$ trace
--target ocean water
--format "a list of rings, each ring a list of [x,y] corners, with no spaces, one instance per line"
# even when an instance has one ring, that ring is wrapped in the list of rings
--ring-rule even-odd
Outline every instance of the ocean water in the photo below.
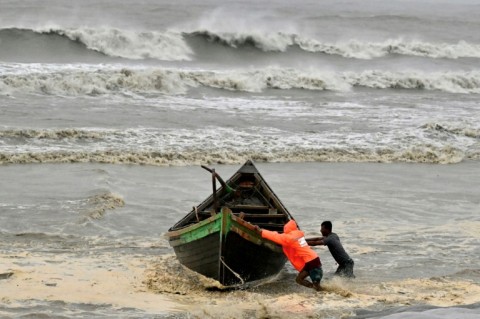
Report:
[[[76,3],[67,0],[25,1],[1,0],[0,5],[0,293],[0,316],[15,318],[33,317],[56,318],[256,317],[373,318],[480,318],[480,182],[480,3],[474,0],[312,1],[159,1],[89,0]],[[351,283],[331,277],[336,267],[327,250],[318,248],[326,273],[325,292],[317,295],[294,284],[294,271],[289,267],[274,281],[247,290],[223,292],[206,290],[214,284],[180,267],[163,235],[169,227],[210,193],[209,179],[199,164],[214,166],[226,179],[246,160],[251,158],[308,235],[317,235],[320,222],[330,219],[356,264],[357,279]]]

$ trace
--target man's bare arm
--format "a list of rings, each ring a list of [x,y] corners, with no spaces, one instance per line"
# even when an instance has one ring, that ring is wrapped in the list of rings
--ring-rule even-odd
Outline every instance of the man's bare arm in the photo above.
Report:
[[[324,237],[316,237],[314,238],[307,238],[306,240],[309,246],[325,245],[324,242]]]

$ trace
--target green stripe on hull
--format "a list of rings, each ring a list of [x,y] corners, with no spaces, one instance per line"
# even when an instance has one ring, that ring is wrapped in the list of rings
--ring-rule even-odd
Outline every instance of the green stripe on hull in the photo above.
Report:
[[[179,229],[177,232],[178,236],[172,237],[170,243],[172,246],[176,246],[192,242],[200,239],[217,232],[221,232],[222,220],[222,214],[218,214],[197,224],[193,227],[190,227],[183,231]]]

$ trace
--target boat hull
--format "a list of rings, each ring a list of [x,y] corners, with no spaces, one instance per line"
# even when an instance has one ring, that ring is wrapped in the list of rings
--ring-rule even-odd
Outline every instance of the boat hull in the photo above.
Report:
[[[181,264],[203,275],[216,280],[225,286],[236,286],[243,285],[249,282],[263,279],[278,274],[286,262],[286,258],[280,246],[268,240],[262,238],[260,233],[256,231],[251,224],[233,215],[229,210],[225,208],[222,212],[203,221],[180,230],[167,233],[170,244],[173,248]]]
[[[284,225],[294,219],[257,169],[253,162],[249,160],[225,182],[216,174],[215,170],[201,166],[212,173],[212,194],[171,227],[166,235],[181,264],[201,274],[218,281],[225,286],[242,286],[249,282],[260,280],[278,274],[287,260],[280,246],[269,240],[262,238],[261,233],[258,228],[266,229],[272,231],[283,232]],[[221,184],[221,188],[217,189],[216,184],[217,179]]]

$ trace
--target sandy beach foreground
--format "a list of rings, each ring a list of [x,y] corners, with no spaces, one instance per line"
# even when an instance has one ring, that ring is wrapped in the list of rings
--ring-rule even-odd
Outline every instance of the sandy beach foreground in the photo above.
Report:
[[[292,285],[294,276],[285,272],[279,280],[246,290],[230,291],[207,291],[206,288],[216,287],[214,283],[181,267],[173,255],[146,258],[138,256],[120,257],[109,254],[88,258],[60,256],[56,258],[51,256],[26,253],[22,255],[2,255],[0,261],[11,276],[1,281],[2,317],[17,314],[35,313],[35,306],[50,304],[52,309],[59,307],[64,314],[70,312],[74,318],[88,311],[93,317],[112,316],[162,317],[219,318],[263,318],[267,317],[282,318],[343,318],[355,315],[358,310],[380,311],[391,308],[409,307],[417,305],[443,307],[452,307],[480,303],[480,285],[469,280],[445,277],[438,277],[369,283],[364,278],[356,282],[348,282],[337,279],[330,279],[323,283],[324,291],[318,293]]]

